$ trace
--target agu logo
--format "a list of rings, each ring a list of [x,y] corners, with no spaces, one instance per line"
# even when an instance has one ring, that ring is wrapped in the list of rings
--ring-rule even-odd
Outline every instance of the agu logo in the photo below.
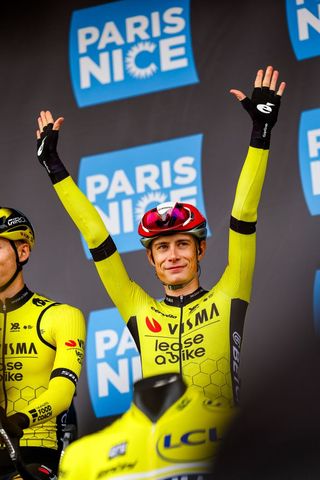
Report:
[[[142,249],[137,232],[138,223],[145,211],[164,201],[182,201],[196,205],[205,216],[202,191],[201,158],[202,135],[199,134],[123,150],[81,158],[78,183],[81,189],[96,208],[113,238],[120,252],[128,252]],[[83,240],[83,245],[88,259],[92,258]]]
[[[91,401],[96,417],[103,417],[121,414],[127,410],[130,405],[132,398],[132,387],[134,382],[141,378],[141,367],[139,354],[133,339],[116,308],[113,308],[91,312],[89,317],[87,341],[87,374]]]
[[[69,53],[72,84],[77,103],[81,107],[181,86],[198,82],[192,54],[189,13],[190,13],[190,0],[122,0],[73,12],[71,23]]]
[[[320,109],[316,109],[314,110],[304,111],[301,116],[299,131],[299,157],[300,171],[303,189],[306,201],[311,215],[320,215]]]
[[[320,0],[286,0],[286,5],[288,25],[290,37],[293,49],[298,60],[302,60],[308,58],[320,55]]]
[[[320,270],[318,270],[315,275],[314,286],[314,292],[313,299],[314,297],[313,303],[315,328],[318,334],[320,334]]]

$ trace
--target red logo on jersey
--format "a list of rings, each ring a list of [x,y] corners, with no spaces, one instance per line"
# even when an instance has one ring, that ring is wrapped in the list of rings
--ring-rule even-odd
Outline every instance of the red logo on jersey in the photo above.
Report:
[[[70,340],[66,342],[65,341],[65,345],[69,347],[73,347],[77,346],[77,342],[73,340]]]
[[[157,333],[161,331],[162,329],[161,324],[160,326],[159,322],[152,318],[152,322],[147,316],[146,319],[146,324],[149,330],[155,333]]]

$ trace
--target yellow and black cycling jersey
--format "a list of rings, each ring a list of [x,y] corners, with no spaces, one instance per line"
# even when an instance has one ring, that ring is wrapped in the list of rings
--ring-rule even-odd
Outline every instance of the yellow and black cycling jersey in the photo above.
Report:
[[[201,288],[187,296],[166,296],[161,302],[154,299],[130,278],[113,241],[106,228],[98,212],[69,176],[53,185],[64,206],[82,234],[89,248],[101,279],[108,293],[131,332],[141,355],[142,373],[144,377],[167,372],[182,372],[186,381],[196,389],[200,390],[212,399],[217,399],[228,404],[237,403],[239,398],[239,372],[240,352],[245,314],[250,299],[255,260],[257,211],[264,179],[269,151],[250,146],[239,179],[231,215],[229,239],[228,264],[219,281],[208,292]]]
[[[80,479],[93,480],[121,479],[130,480],[146,479],[159,480],[199,480],[211,477],[214,461],[224,437],[237,409],[218,405],[203,396],[201,392],[187,389],[185,393],[162,414],[156,421],[152,421],[138,406],[133,403],[127,412],[119,419],[109,426],[98,432],[81,438],[68,446],[60,462],[59,479],[64,480],[76,480]]]
[[[5,409],[7,416],[19,413],[27,415],[29,422],[29,428],[24,429],[24,434],[20,441],[20,447],[44,447],[57,450],[58,446],[57,439],[59,426],[57,416],[68,409],[72,401],[83,361],[84,355],[85,329],[85,320],[80,310],[67,304],[60,304],[37,293],[32,292],[25,286],[20,292],[0,306],[0,405]]]

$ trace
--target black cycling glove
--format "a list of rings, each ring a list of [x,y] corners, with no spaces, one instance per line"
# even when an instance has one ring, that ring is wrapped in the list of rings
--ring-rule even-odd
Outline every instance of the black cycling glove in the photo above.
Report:
[[[23,435],[23,431],[21,427],[16,423],[15,419],[12,418],[15,416],[9,417],[6,416],[5,411],[1,406],[0,408],[0,418],[2,426],[5,431],[9,437],[14,438],[21,438]],[[15,414],[18,415],[20,414]]]
[[[69,174],[59,157],[57,151],[58,134],[59,134],[58,130],[53,130],[53,124],[49,123],[44,129],[41,135],[40,139],[37,140],[37,155],[40,162],[46,169],[53,184],[57,183],[67,177]]]
[[[257,148],[269,149],[270,143],[271,131],[277,120],[281,99],[280,95],[275,94],[275,91],[271,90],[267,87],[256,87],[253,91],[251,99],[247,97],[241,101],[242,106],[249,114],[253,122],[253,127],[251,136],[250,145]]]

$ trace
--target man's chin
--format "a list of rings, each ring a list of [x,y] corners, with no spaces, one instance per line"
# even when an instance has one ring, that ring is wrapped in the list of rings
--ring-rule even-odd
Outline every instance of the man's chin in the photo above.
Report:
[[[175,286],[179,285],[183,285],[189,282],[191,280],[182,275],[170,275],[170,276],[165,283]]]

